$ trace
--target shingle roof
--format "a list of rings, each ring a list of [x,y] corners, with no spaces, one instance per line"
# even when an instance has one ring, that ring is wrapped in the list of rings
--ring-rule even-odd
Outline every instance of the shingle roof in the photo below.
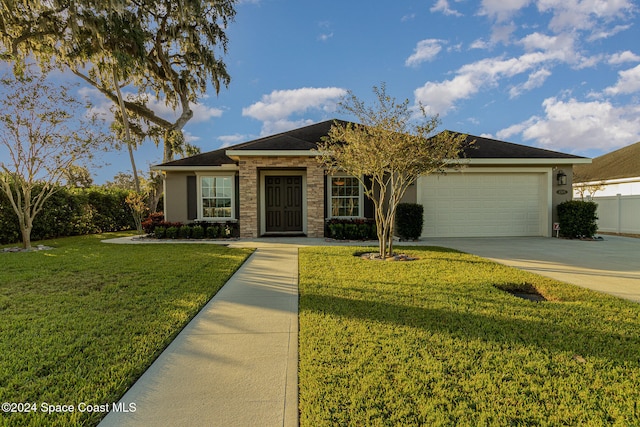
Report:
[[[594,158],[591,164],[575,166],[574,171],[576,182],[584,182],[636,177],[640,177],[640,142],[627,146],[607,154]]]
[[[291,150],[311,150],[316,148],[322,137],[327,135],[331,126],[337,120],[330,120],[322,122],[285,132],[217,150],[165,163],[159,166],[183,166],[187,167],[204,166],[219,166],[223,164],[235,164],[234,160],[226,155],[227,150],[239,151],[248,150],[256,151]],[[468,135],[460,157],[471,159],[520,159],[524,158],[539,159],[569,159],[573,158],[578,159],[583,157],[527,146],[476,136]],[[338,123],[347,123],[338,119]],[[476,143],[470,144],[473,140]]]
[[[584,157],[523,145],[482,137],[471,135],[467,135],[462,151],[465,158],[476,159],[574,159],[583,159]],[[453,132],[455,135],[460,133]]]

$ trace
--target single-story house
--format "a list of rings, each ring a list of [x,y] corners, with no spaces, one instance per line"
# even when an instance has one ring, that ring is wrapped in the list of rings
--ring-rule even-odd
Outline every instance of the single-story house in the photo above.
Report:
[[[590,196],[594,197],[615,196],[619,194],[623,196],[640,195],[640,142],[633,144],[598,157],[594,158],[591,164],[579,164],[574,167],[575,178],[573,184],[575,198]]]
[[[366,201],[357,180],[347,175],[328,175],[314,153],[318,143],[328,132],[334,120],[323,122],[224,148],[165,163],[154,167],[165,174],[164,203],[165,220],[173,222],[209,221],[238,221],[241,238],[275,235],[305,235],[311,237],[323,237],[325,230],[325,221],[334,218],[373,218],[373,211],[370,201]],[[430,175],[419,178],[406,194],[405,201],[424,205],[424,222],[423,237],[478,236],[551,236],[556,205],[571,198],[572,165],[591,162],[587,158],[470,135],[464,147],[462,159],[466,166],[442,175]]]
[[[613,233],[640,234],[640,142],[639,142],[593,159],[592,164],[582,164],[574,166],[574,198],[590,199],[598,204],[597,213],[599,231]]]

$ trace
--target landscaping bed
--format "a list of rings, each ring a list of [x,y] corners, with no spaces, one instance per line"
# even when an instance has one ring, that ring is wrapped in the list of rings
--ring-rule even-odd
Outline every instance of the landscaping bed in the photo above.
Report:
[[[20,413],[4,413],[0,415],[0,425],[45,425],[49,426],[94,425],[106,414],[102,412],[80,412],[77,405],[104,405],[116,402],[188,322],[222,286],[252,251],[248,249],[231,249],[216,245],[115,245],[99,243],[102,239],[132,235],[128,233],[105,234],[61,239],[45,242],[51,250],[23,253],[0,253],[0,328],[2,335],[0,342],[0,401],[20,404],[23,411],[36,407],[35,411]],[[75,411],[44,413],[44,405],[74,405]]]
[[[299,373],[301,426],[360,425],[449,425],[468,426],[491,425],[640,425],[640,373],[640,305],[505,266],[474,256],[442,248],[402,248],[402,252],[419,259],[400,263],[373,263],[353,256],[354,247],[300,248],[300,360]],[[539,304],[510,294],[521,290],[537,292],[547,300]]]

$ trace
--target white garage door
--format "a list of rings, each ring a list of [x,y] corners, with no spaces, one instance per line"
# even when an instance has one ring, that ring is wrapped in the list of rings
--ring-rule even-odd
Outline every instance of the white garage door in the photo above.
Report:
[[[418,202],[424,206],[424,220],[423,237],[477,237],[500,236],[537,236],[546,235],[547,221],[547,194],[546,173],[479,173],[463,172],[444,175],[432,175],[420,178],[417,184]]]

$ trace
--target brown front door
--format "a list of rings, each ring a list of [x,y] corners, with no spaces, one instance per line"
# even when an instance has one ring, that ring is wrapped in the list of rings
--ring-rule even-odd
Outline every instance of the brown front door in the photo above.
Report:
[[[266,232],[302,232],[302,176],[265,176],[266,207]]]

